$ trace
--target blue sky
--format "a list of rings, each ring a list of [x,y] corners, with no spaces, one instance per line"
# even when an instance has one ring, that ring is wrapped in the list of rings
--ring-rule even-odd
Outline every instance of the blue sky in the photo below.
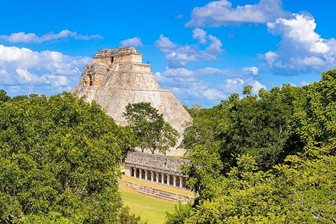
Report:
[[[96,1],[87,0],[77,1],[23,1],[14,0],[1,3],[3,9],[0,18],[0,88],[4,89],[11,95],[35,93],[50,95],[69,90],[78,83],[84,64],[90,63],[92,55],[99,49],[126,46],[134,46],[143,53],[143,61],[151,63],[153,72],[162,87],[172,90],[182,103],[190,106],[197,103],[207,107],[215,105],[235,91],[240,94],[244,85],[253,85],[255,92],[262,88],[268,89],[287,83],[300,86],[319,80],[321,72],[336,67],[336,25],[333,17],[336,4],[334,0],[311,1],[297,0],[241,0],[197,1],[185,0],[156,1],[152,0]]]

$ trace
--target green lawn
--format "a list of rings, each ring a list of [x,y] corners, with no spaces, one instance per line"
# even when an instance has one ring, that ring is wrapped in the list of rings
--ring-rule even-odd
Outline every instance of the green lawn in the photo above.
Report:
[[[173,212],[175,203],[171,202],[145,195],[129,189],[121,184],[120,184],[119,188],[124,204],[130,208],[131,213],[141,216],[141,221],[148,221],[148,224],[163,224],[166,216],[166,212]]]

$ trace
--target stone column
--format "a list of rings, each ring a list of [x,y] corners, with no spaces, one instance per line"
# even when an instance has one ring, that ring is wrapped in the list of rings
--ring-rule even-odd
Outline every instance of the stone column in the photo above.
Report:
[[[139,179],[142,179],[142,169],[139,168]]]
[[[170,176],[171,175],[167,174],[167,184],[169,187],[170,183]]]
[[[134,177],[137,178],[137,168],[134,168]]]
[[[143,170],[145,171],[145,180],[148,180],[148,171],[147,170]]]
[[[150,171],[151,175],[151,181],[154,182],[154,172],[152,171]]]
[[[159,183],[159,173],[158,172],[154,172],[156,173],[156,183]]]
[[[173,186],[176,187],[176,176],[173,176]]]
[[[182,188],[183,186],[183,181],[182,183],[183,179],[184,178],[180,177],[179,178],[180,183],[179,181],[179,187]]]
[[[161,184],[164,184],[164,173],[161,173]]]

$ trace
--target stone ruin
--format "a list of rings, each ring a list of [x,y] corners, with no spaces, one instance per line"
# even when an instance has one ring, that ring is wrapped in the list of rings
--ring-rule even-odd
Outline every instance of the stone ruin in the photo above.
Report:
[[[160,155],[156,155],[139,152],[129,152],[125,161],[125,167],[123,171],[126,176],[131,178],[124,178],[123,183],[127,186],[139,192],[167,200],[185,202],[194,200],[195,194],[186,193],[184,190],[184,193],[173,191],[173,192],[157,186],[162,185],[187,190],[186,188],[186,184],[188,176],[181,171],[181,166],[190,164],[189,160]],[[133,179],[139,179],[153,183],[151,184],[141,184],[141,182],[132,180]]]
[[[187,124],[192,121],[191,117],[170,90],[161,89],[154,77],[149,64],[142,64],[142,54],[136,51],[135,48],[119,48],[115,49],[106,49],[98,51],[94,56],[92,64],[86,65],[79,83],[71,92],[80,97],[85,97],[86,101],[90,102],[95,101],[102,107],[104,111],[116,121],[119,125],[126,125],[126,121],[123,114],[127,105],[142,102],[148,102],[162,114],[164,119],[174,128],[179,132],[181,136]]]

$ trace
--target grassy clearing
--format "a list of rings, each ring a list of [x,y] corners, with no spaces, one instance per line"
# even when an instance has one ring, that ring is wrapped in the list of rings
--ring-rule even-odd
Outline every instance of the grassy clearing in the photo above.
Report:
[[[163,224],[166,216],[166,212],[173,212],[175,203],[153,197],[139,193],[126,187],[123,183],[119,183],[119,191],[121,194],[124,204],[130,208],[131,213],[141,216],[141,221],[148,221],[148,224]]]
[[[195,193],[188,190],[184,189],[175,188],[170,186],[164,185],[159,184],[154,182],[142,180],[137,178],[127,176],[123,175],[122,178],[122,180],[134,183],[153,188],[162,190],[167,192],[174,193],[186,196],[193,197],[195,196]]]

